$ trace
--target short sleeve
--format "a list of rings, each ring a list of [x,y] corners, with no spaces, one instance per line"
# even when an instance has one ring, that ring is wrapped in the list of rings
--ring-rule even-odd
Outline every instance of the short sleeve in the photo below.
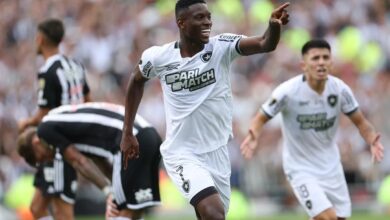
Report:
[[[66,148],[73,143],[69,140],[59,131],[58,126],[56,126],[56,122],[43,122],[38,126],[38,130],[37,133],[39,138],[43,140],[48,144],[55,147],[55,148],[59,148],[61,153],[63,153]]]
[[[271,96],[262,106],[262,111],[270,118],[272,118],[285,108],[286,104],[287,104],[288,96],[284,84],[280,84],[272,93]]]
[[[341,110],[344,114],[349,115],[356,111],[358,108],[358,103],[352,92],[352,91],[348,85],[341,81]]]
[[[156,55],[157,49],[158,48],[154,46],[147,49],[143,52],[141,58],[139,62],[139,68],[141,72],[144,77],[149,79],[155,77],[157,73],[156,74],[154,63],[154,58]]]
[[[227,55],[226,57],[228,58],[230,62],[234,60],[236,58],[241,55],[241,52],[239,48],[239,43],[241,39],[246,37],[247,36],[234,34],[229,33],[225,33],[217,36],[218,48],[221,49],[225,50],[225,51]]]

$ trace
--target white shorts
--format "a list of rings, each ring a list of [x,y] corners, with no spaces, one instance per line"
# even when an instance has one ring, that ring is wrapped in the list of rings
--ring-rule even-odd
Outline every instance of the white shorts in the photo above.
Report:
[[[228,213],[231,190],[230,186],[231,166],[227,146],[222,146],[214,151],[202,154],[180,154],[172,156],[168,158],[163,157],[163,161],[167,172],[172,181],[184,196],[191,204],[191,201],[197,194],[203,190],[213,187],[217,190],[224,205],[225,213]]]
[[[351,217],[351,203],[349,194],[346,182],[342,169],[331,177],[327,178],[319,178],[306,174],[302,173],[291,175],[289,175],[289,182],[293,189],[295,195],[299,202],[308,214],[310,217],[314,217],[329,208],[333,208],[335,210],[337,217],[346,218]]]

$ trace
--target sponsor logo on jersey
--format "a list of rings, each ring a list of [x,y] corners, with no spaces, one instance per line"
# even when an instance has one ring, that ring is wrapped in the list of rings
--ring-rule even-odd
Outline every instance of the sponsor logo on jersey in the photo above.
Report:
[[[236,39],[242,37],[238,35],[220,35],[218,39],[219,41],[232,42],[236,40]]]
[[[299,106],[304,106],[309,104],[309,101],[300,101],[298,102]]]
[[[166,75],[166,84],[171,86],[172,91],[175,92],[180,91],[184,89],[188,89],[190,91],[194,91],[200,89],[216,82],[215,73],[214,69],[213,68],[204,72],[200,73],[199,68],[191,70],[185,71],[184,71]]]
[[[137,202],[138,203],[142,203],[144,202],[153,200],[153,197],[151,188],[147,188],[145,189],[141,189],[136,192],[135,193],[135,198]]]
[[[142,70],[143,73],[148,77],[152,68],[153,67],[151,62],[149,60],[145,65]]]
[[[327,119],[327,113],[318,113],[316,114],[305,114],[299,115],[297,116],[297,120],[300,124],[300,128],[304,130],[313,129],[316,131],[322,131],[326,130],[334,125],[336,118],[337,117],[333,117],[329,119]]]
[[[212,53],[210,50],[209,52],[207,52],[201,55],[201,60],[206,63],[207,62],[211,59]]]
[[[180,62],[177,62],[169,64],[165,66],[164,67],[167,72],[168,71],[178,69],[179,65],[180,67]]]
[[[332,94],[328,96],[327,100],[330,106],[333,107],[337,104],[338,98],[336,95]]]

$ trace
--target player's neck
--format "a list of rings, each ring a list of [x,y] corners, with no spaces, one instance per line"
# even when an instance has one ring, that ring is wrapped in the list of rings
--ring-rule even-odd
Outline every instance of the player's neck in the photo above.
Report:
[[[46,61],[49,57],[50,57],[54,55],[59,53],[59,49],[56,47],[54,48],[46,48],[42,50],[42,55]]]
[[[327,80],[320,80],[308,79],[308,84],[310,87],[312,89],[317,93],[321,95],[325,89],[326,81]]]
[[[178,44],[179,44],[179,47],[181,55],[183,58],[186,57],[191,57],[198,53],[199,52],[203,50],[204,46],[204,44],[194,43],[187,40],[180,40]]]

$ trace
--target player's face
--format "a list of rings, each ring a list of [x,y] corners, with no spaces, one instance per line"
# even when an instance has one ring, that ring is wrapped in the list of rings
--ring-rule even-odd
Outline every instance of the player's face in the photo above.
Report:
[[[199,3],[192,5],[184,12],[179,20],[179,26],[180,30],[184,37],[195,43],[200,43],[205,44],[209,42],[209,40],[212,24],[211,18],[211,14],[208,9],[207,5],[203,3]]]
[[[305,74],[309,79],[317,81],[321,81],[326,80],[331,69],[332,65],[331,56],[330,51],[326,48],[312,48],[303,56],[303,60],[301,64],[302,68],[305,73]]]

